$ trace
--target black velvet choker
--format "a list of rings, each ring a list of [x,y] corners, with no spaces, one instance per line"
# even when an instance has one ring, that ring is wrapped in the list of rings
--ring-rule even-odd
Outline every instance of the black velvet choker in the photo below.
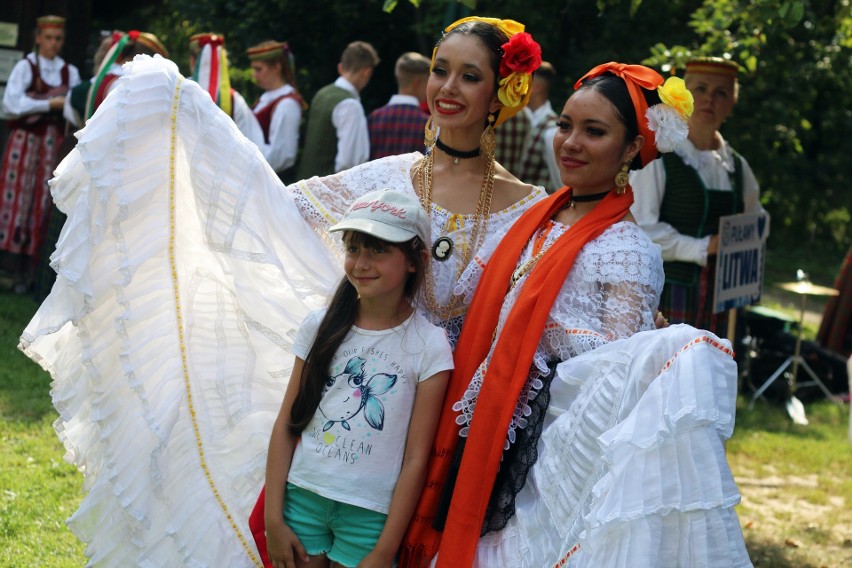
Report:
[[[454,159],[454,163],[458,164],[460,159],[471,159],[480,156],[480,148],[478,147],[469,151],[463,151],[457,150],[448,146],[441,141],[440,138],[436,138],[435,144],[440,150]]]
[[[569,201],[565,206],[567,208],[573,208],[575,205],[575,203],[580,203],[598,201],[603,199],[609,194],[611,190],[607,191],[585,195],[573,195]]]

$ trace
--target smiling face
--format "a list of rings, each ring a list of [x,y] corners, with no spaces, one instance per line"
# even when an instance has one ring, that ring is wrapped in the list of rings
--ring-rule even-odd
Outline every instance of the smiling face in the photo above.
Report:
[[[495,88],[496,75],[493,69],[492,57],[482,41],[475,36],[459,34],[449,34],[438,47],[433,67],[427,85],[426,95],[429,107],[436,125],[446,130],[459,129],[472,129],[482,132],[488,113],[497,111],[500,107]]]
[[[52,59],[58,55],[64,43],[64,30],[61,28],[44,28],[38,30],[35,38],[35,42],[38,46],[39,55],[48,59]]]
[[[722,124],[732,113],[736,100],[736,93],[735,78],[726,75],[703,73],[688,73],[685,79],[686,86],[692,94],[694,99],[694,111],[689,121],[690,128],[704,128],[718,130]]]
[[[345,250],[344,271],[349,281],[356,289],[361,300],[377,299],[387,299],[393,302],[391,298],[396,297],[398,301],[402,298],[406,282],[410,274],[415,272],[416,268],[399,247],[374,242],[368,245],[353,236],[351,232],[347,232],[344,239]]]
[[[614,187],[614,178],[624,163],[629,163],[639,151],[643,140],[641,136],[629,142],[625,141],[626,129],[616,113],[616,109],[609,100],[593,88],[584,88],[574,93],[565,104],[557,124],[558,128],[554,139],[553,146],[563,183],[574,188],[576,194],[589,194],[607,191]]]

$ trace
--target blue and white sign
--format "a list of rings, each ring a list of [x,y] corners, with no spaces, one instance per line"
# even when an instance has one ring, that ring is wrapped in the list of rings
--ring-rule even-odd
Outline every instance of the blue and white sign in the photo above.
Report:
[[[719,312],[756,303],[760,299],[764,272],[765,245],[769,231],[769,216],[766,212],[725,216],[720,219],[718,251],[716,261],[716,280],[714,290],[714,312]]]

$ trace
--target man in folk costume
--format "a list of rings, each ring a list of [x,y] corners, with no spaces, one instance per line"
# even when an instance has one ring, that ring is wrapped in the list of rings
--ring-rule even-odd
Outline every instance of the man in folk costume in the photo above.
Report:
[[[397,93],[391,96],[388,104],[372,111],[368,117],[370,148],[370,160],[387,156],[418,151],[424,152],[423,132],[429,117],[428,112],[423,111],[421,103],[426,100],[426,86],[430,71],[430,59],[416,52],[406,52],[399,57],[395,65],[395,76],[398,88]]]
[[[294,57],[288,43],[269,40],[261,43],[247,50],[251,65],[254,80],[264,92],[253,107],[253,112],[262,132],[262,140],[259,146],[265,158],[275,172],[285,181],[295,181],[293,174],[299,146],[299,137],[302,114],[307,107],[298,90],[296,82]]]
[[[544,61],[534,74],[530,101],[527,108],[531,117],[532,127],[529,140],[529,145],[524,153],[523,166],[518,174],[519,178],[531,184],[545,187],[548,192],[552,193],[563,186],[555,156],[552,147],[553,139],[557,129],[556,123],[558,117],[549,100],[550,90],[556,78],[555,69],[551,63]]]
[[[263,143],[263,133],[252,111],[240,93],[231,87],[229,72],[229,62],[223,35],[209,32],[192,35],[189,42],[189,62],[192,79],[199,83],[222,110],[232,118],[242,134],[258,146]]]
[[[64,18],[56,16],[44,16],[37,19],[34,50],[15,65],[10,75],[3,97],[3,111],[12,117],[9,123],[9,135],[0,169],[0,251],[14,256],[5,260],[11,265],[14,290],[18,293],[26,293],[32,282],[35,262],[48,220],[51,200],[47,183],[52,176],[59,148],[64,138],[63,104],[68,90],[80,82],[78,69],[58,56],[65,39]]]
[[[370,153],[369,135],[366,117],[359,94],[369,83],[375,67],[380,61],[376,50],[368,42],[356,41],[347,45],[338,64],[339,77],[334,82],[320,89],[313,98],[307,124],[306,139],[297,172],[297,179],[328,175],[342,171],[367,161]]]
[[[718,250],[718,227],[720,217],[744,212],[751,213],[763,211],[759,199],[759,186],[749,165],[720,134],[719,128],[732,113],[738,98],[738,65],[732,61],[716,57],[698,57],[687,62],[684,80],[695,101],[695,111],[689,120],[688,140],[673,153],[665,154],[645,168],[631,173],[631,182],[636,191],[636,198],[631,210],[640,225],[656,243],[661,246],[666,280],[659,308],[672,323],[685,323],[714,332],[721,337],[727,337],[727,312],[714,313],[715,258]]]

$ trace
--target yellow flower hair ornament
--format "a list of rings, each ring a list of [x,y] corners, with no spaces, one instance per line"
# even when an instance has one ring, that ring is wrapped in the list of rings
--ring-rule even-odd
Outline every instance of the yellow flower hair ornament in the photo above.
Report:
[[[677,77],[671,77],[656,89],[662,102],[647,109],[646,114],[649,129],[655,133],[657,151],[662,152],[670,152],[675,150],[684,143],[688,135],[688,119],[692,115],[694,107],[692,94],[686,89],[684,81]]]

